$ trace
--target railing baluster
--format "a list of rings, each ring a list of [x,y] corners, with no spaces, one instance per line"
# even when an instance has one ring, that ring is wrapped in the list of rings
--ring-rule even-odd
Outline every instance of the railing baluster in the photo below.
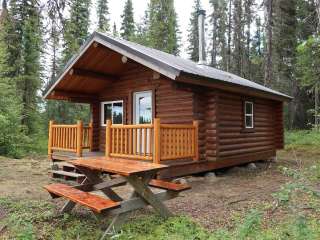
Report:
[[[133,139],[133,155],[136,155],[137,149],[137,129],[133,129],[133,136],[134,134]]]

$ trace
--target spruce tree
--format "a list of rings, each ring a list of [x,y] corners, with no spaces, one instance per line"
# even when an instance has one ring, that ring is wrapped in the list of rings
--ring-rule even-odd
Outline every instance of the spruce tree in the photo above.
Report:
[[[252,75],[252,71],[250,55],[251,43],[251,25],[253,21],[253,10],[254,0],[244,0],[244,24],[245,30],[244,35],[244,41],[243,60],[243,68],[244,68],[243,72],[243,76],[248,79],[251,79]]]
[[[179,32],[177,20],[177,15],[174,8],[174,4],[173,0],[151,0],[148,7],[149,21],[148,37],[149,45],[154,48],[176,55],[180,54],[179,53]]]
[[[227,2],[224,0],[211,0],[210,2],[212,9],[212,13],[210,19],[210,25],[212,26],[211,39],[211,65],[220,69],[227,70],[227,42],[226,38],[227,24]]]
[[[264,71],[263,67],[264,61],[264,57],[263,53],[264,49],[263,48],[265,43],[264,42],[263,28],[262,26],[261,19],[258,15],[255,20],[255,23],[256,29],[252,38],[251,44],[250,55],[250,64],[252,65],[251,70],[251,79],[249,79],[262,84],[264,83],[264,74],[263,76]]]
[[[0,133],[1,131],[0,140],[0,155],[5,155],[13,157],[21,157],[23,147],[27,140],[22,122],[22,114],[23,106],[17,90],[17,78],[12,78],[12,67],[9,62],[11,55],[10,48],[14,47],[10,43],[11,36],[13,28],[12,25],[12,18],[8,14],[7,8],[3,4],[2,13],[7,12],[2,17],[0,24],[0,90]]]
[[[133,11],[132,0],[127,0],[125,4],[124,10],[122,16],[121,14],[122,21],[120,31],[121,29],[121,34],[120,34],[123,39],[130,40],[134,38],[135,33],[135,29],[134,16]]]
[[[275,62],[276,68],[277,79],[273,84],[273,86],[280,90],[289,94],[295,98],[290,102],[289,107],[289,127],[292,128],[298,125],[296,120],[299,118],[299,112],[297,108],[299,99],[299,88],[294,69],[296,60],[297,34],[297,0],[281,0],[277,2],[277,6],[275,11],[276,17],[275,25],[274,42],[275,49],[277,53],[277,58]]]
[[[147,9],[144,14],[143,18],[141,19],[139,23],[137,23],[135,27],[136,31],[135,36],[131,40],[145,46],[150,46],[148,33],[149,25],[149,13],[148,9]]]
[[[273,46],[273,34],[274,28],[273,30],[274,16],[274,1],[272,0],[267,0],[264,2],[265,12],[265,20],[266,28],[265,26],[266,32],[266,39],[265,58],[264,79],[264,85],[269,87],[272,83],[273,75],[273,69],[274,71],[273,64],[274,53]]]
[[[187,52],[189,55],[190,59],[196,62],[199,60],[199,39],[198,20],[198,13],[201,8],[200,1],[201,0],[195,0],[194,2],[193,9],[191,13],[190,21],[188,31],[188,45]]]
[[[79,47],[84,43],[87,38],[89,34],[89,28],[90,20],[89,18],[90,14],[89,10],[91,2],[90,0],[70,0],[70,19],[66,20],[64,28],[65,29],[64,36],[64,40],[63,59],[62,64],[66,63],[72,56],[74,54],[78,51]]]
[[[63,39],[64,43],[62,53],[62,57],[60,69],[62,69],[64,65],[79,49],[83,44],[87,38],[89,34],[89,26],[90,22],[89,19],[90,15],[89,8],[90,10],[91,0],[70,0],[70,18],[64,21],[64,30]],[[77,120],[81,120],[88,121],[89,117],[89,109],[88,105],[72,103],[69,102],[59,101],[48,104],[49,110],[48,118],[55,120],[58,122],[69,123],[73,123]]]
[[[97,8],[98,26],[98,30],[104,32],[108,32],[110,31],[109,16],[108,0],[98,0],[97,4]]]
[[[37,132],[39,120],[38,103],[38,91],[41,85],[40,74],[40,51],[42,39],[41,32],[40,7],[36,0],[27,1],[17,0],[11,0],[9,9],[10,21],[8,26],[10,34],[8,36],[8,57],[7,62],[10,67],[8,69],[8,74],[16,84],[18,93],[22,98],[23,105],[22,112],[22,124],[26,125],[27,134],[32,134]]]
[[[234,48],[232,56],[233,60],[232,68],[232,72],[240,76],[243,76],[243,53],[244,49],[243,38],[243,29],[244,27],[242,23],[243,14],[242,7],[242,0],[234,0],[233,19],[233,24],[234,28],[233,31],[233,48]]]

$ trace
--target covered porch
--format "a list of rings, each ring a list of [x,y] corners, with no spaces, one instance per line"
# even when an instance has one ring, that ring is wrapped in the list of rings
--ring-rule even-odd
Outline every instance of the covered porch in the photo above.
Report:
[[[55,160],[62,160],[66,161],[78,158],[83,158],[83,159],[95,157],[118,158],[122,158],[145,161],[156,163],[186,159],[195,161],[199,160],[198,140],[199,124],[197,120],[190,124],[162,124],[160,118],[156,118],[149,124],[132,124],[128,125],[122,124],[112,124],[111,120],[107,120],[106,124],[105,139],[105,151],[93,151],[93,133],[92,122],[87,126],[83,125],[82,121],[78,121],[77,124],[57,124],[50,120],[49,127],[48,154],[50,159]]]

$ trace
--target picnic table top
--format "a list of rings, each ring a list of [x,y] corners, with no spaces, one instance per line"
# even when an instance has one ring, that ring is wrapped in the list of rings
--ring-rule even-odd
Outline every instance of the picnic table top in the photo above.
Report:
[[[150,172],[156,172],[160,170],[169,167],[166,165],[158,164],[140,161],[124,159],[120,158],[111,158],[105,157],[103,158],[99,158],[79,159],[70,161],[68,162],[76,166],[83,167],[93,170],[102,171],[117,174],[124,176],[137,175]]]

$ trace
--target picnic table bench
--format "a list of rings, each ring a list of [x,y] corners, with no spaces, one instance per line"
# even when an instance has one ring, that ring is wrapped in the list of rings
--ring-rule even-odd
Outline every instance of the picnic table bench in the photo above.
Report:
[[[68,200],[61,210],[62,213],[69,212],[78,204],[82,205],[87,207],[95,213],[105,216],[113,215],[113,219],[107,228],[101,239],[104,239],[107,234],[112,234],[118,231],[120,227],[125,220],[127,215],[131,212],[149,205],[153,207],[162,217],[166,218],[172,216],[172,214],[163,203],[163,201],[177,197],[179,192],[189,189],[189,185],[175,183],[157,179],[154,179],[158,171],[168,167],[166,165],[116,158],[95,158],[91,159],[82,159],[70,161],[75,167],[85,175],[85,180],[79,185],[73,187],[60,183],[48,185],[44,187],[51,195],[53,198],[64,197]],[[128,198],[124,199],[113,188],[125,185],[128,184],[134,189]],[[101,178],[101,172],[108,174],[107,181]],[[101,191],[103,196],[92,193],[94,191]],[[158,189],[157,191],[152,191],[152,187]]]

